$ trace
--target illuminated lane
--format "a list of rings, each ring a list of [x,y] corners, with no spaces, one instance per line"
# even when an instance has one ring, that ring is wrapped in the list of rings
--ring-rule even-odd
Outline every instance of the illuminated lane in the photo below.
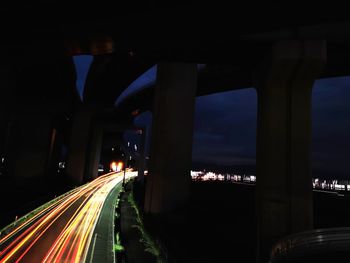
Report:
[[[95,226],[106,198],[112,189],[123,180],[123,172],[107,174],[99,177],[90,183],[78,188],[63,198],[59,200],[37,214],[32,218],[15,229],[10,233],[0,240],[0,262],[84,262],[86,258],[89,246]]]

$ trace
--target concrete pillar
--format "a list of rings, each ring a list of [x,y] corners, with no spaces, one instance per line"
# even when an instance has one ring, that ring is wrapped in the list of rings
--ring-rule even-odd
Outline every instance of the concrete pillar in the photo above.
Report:
[[[85,171],[87,155],[88,146],[88,142],[90,134],[91,111],[83,106],[78,109],[73,118],[73,121],[71,134],[68,153],[67,168],[67,175],[74,184],[80,184],[83,182]]]
[[[92,132],[89,144],[88,156],[87,165],[87,179],[90,180],[97,178],[98,174],[98,167],[100,162],[101,152],[103,137],[103,129],[101,125],[96,123],[97,124],[94,124],[92,128]]]
[[[140,135],[141,137],[139,142],[139,146],[138,153],[139,151],[138,166],[138,174],[137,179],[142,185],[144,181],[145,159],[145,155],[146,147],[145,143],[146,139],[146,129],[140,129]]]
[[[158,65],[157,82],[155,92],[152,131],[151,161],[149,174],[147,180],[145,199],[145,212],[155,214],[169,211],[186,202],[189,194],[190,175],[192,148],[193,126],[197,77],[197,68],[196,64],[173,63],[162,63]]]
[[[256,86],[258,94],[257,158],[257,216],[258,238],[258,262],[267,262],[271,245],[285,235],[313,228],[313,212],[311,162],[311,103],[312,87],[315,80],[319,75],[326,62],[326,46],[324,41],[282,41],[274,45],[270,53],[263,62],[256,73]]]

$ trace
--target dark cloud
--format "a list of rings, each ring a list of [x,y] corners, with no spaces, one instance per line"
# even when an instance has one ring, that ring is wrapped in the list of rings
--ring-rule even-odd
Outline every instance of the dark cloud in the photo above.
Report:
[[[193,153],[193,161],[198,162],[208,162],[225,165],[238,164],[255,164],[256,124],[256,109],[257,105],[256,90],[252,89],[239,90],[214,94],[197,98],[194,128]]]
[[[222,165],[236,165],[255,164],[256,148],[256,128],[257,106],[257,96],[254,88],[214,94],[196,98],[196,105],[193,145],[193,161],[211,163]],[[314,85],[312,101],[313,108],[312,113],[313,122],[312,153],[313,168],[316,174],[320,171],[333,175],[341,174],[350,178],[348,170],[348,163],[350,159],[350,77],[317,80]],[[136,122],[143,126],[151,122],[151,114],[150,112]]]
[[[257,98],[254,88],[215,94],[197,98],[196,105],[195,126],[193,148],[193,161],[214,163],[228,165],[254,164],[256,151],[256,132]],[[341,174],[350,176],[347,165],[350,158],[350,77],[342,77],[319,80],[315,82],[312,100],[313,135],[312,140],[312,161],[314,170],[336,175]]]
[[[312,145],[313,167],[315,171],[320,171],[331,174],[342,174],[350,177],[348,169],[348,163],[350,156],[350,140],[349,136],[350,130],[350,77],[340,77],[321,80],[316,81],[313,92],[313,110],[312,114],[313,120],[313,136]]]

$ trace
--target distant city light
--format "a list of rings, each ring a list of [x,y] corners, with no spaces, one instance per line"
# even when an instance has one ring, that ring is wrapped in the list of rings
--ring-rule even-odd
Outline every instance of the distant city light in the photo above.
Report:
[[[136,144],[134,144],[134,148],[136,152],[138,148]]]
[[[256,175],[244,175],[224,173],[226,174],[215,173],[210,171],[202,170],[204,171],[191,171],[191,177],[193,181],[221,181],[237,183],[250,184],[252,185],[256,183]],[[318,190],[323,190],[344,191],[350,191],[350,181],[346,180],[321,180],[318,178],[313,178],[312,183],[313,189]]]
[[[130,142],[127,142],[127,146],[129,147],[130,146]]]
[[[114,147],[112,147],[112,151],[114,151]]]

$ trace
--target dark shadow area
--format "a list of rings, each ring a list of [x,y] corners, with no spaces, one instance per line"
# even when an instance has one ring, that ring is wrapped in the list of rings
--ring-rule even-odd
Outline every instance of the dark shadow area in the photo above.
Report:
[[[314,192],[314,228],[319,228],[342,227],[350,227],[350,195],[345,193],[343,197],[343,195],[332,194],[319,192]]]
[[[187,208],[180,209],[173,213],[165,215],[161,217],[145,217],[146,227],[161,241],[168,251],[169,262],[227,262],[231,260],[244,259],[244,262],[255,262],[255,235],[254,212],[254,189],[252,186],[236,185],[227,183],[213,182],[193,182],[191,186],[191,199]]]
[[[49,177],[43,177],[41,176],[25,178],[26,177],[21,178],[5,177],[0,179],[1,188],[0,195],[0,199],[2,200],[0,210],[1,217],[0,218],[0,229],[14,221],[16,217],[19,218],[45,203],[66,192],[73,188],[73,184],[63,176]]]
[[[241,185],[223,182],[191,182],[191,197],[188,207],[179,209],[175,212],[166,214],[161,217],[144,215],[146,228],[167,250],[169,262],[255,262],[256,258],[255,199],[255,187],[251,185]],[[330,193],[314,192],[314,228],[342,227],[350,226],[350,195],[345,196]],[[135,196],[139,201],[140,195],[136,193],[142,188],[134,187]],[[328,255],[324,257],[330,259],[333,255]]]

